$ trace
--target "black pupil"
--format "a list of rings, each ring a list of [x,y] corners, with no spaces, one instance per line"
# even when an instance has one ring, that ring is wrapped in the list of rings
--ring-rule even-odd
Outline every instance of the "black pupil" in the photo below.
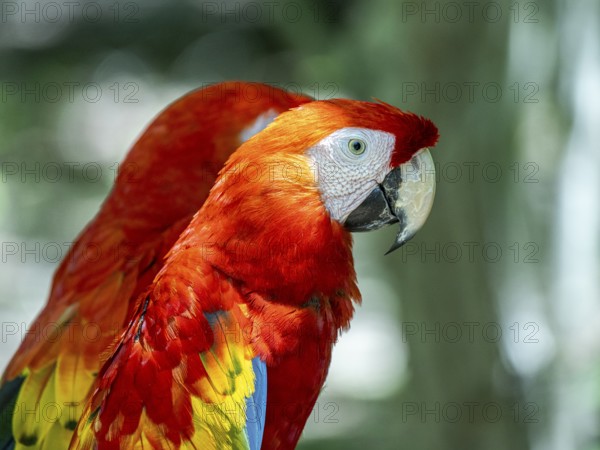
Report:
[[[353,147],[355,151],[357,151],[361,150],[362,146],[361,142],[357,141],[356,140],[353,144]]]

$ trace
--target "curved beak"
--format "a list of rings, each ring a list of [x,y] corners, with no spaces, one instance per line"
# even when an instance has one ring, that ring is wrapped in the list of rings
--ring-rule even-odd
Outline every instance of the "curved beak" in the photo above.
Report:
[[[419,151],[408,161],[390,171],[383,180],[356,209],[352,211],[345,221],[344,226],[350,231],[368,231],[377,229],[389,224],[399,222],[400,229],[392,246],[386,254],[391,253],[412,238],[425,222],[431,210],[435,193],[435,168],[429,149],[425,148]]]

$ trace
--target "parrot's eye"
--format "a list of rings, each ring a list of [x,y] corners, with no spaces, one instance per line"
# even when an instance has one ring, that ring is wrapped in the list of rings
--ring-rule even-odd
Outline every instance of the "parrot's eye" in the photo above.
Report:
[[[349,149],[352,154],[357,155],[361,155],[365,152],[366,148],[366,143],[363,141],[359,139],[351,139],[348,144]]]

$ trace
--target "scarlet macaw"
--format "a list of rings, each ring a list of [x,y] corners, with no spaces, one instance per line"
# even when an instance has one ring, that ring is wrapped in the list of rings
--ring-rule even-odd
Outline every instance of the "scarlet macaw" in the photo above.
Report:
[[[361,302],[353,266],[351,231],[366,231],[399,221],[400,229],[392,250],[412,237],[428,217],[434,194],[433,164],[427,148],[437,141],[437,130],[429,120],[384,104],[345,100],[313,101],[258,84],[230,83],[191,93],[167,109],[153,122],[128,155],[113,192],[55,276],[49,303],[33,326],[56,322],[64,329],[94,323],[100,331],[97,339],[67,339],[73,333],[64,333],[54,343],[27,338],[4,374],[4,405],[12,415],[12,430],[1,429],[0,448],[32,448],[113,449],[152,448],[287,449],[295,446],[326,377],[333,345],[340,331],[348,327],[354,303]],[[35,420],[35,414],[22,414],[53,402],[62,407],[58,421]],[[105,258],[91,266],[76,251],[99,245]],[[239,87],[257,89],[259,101],[252,102],[240,97]],[[217,179],[213,184],[217,169],[227,160]]]

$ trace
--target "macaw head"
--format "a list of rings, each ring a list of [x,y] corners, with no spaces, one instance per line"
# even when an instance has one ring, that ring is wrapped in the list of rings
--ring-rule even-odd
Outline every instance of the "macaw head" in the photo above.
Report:
[[[405,112],[383,102],[373,103],[344,100],[335,100],[321,110],[335,121],[336,109],[343,111],[338,119],[340,127],[310,147],[307,153],[318,172],[318,186],[324,203],[332,218],[340,222],[350,231],[367,231],[380,228],[387,224],[398,223],[400,228],[395,241],[388,253],[398,248],[414,236],[426,221],[431,209],[435,192],[435,171],[432,158],[428,148],[436,143],[439,135],[435,126],[429,119]]]
[[[398,223],[400,228],[390,252],[404,244],[422,227],[431,209],[435,191],[435,169],[428,148],[436,143],[438,136],[437,128],[430,120],[382,102],[368,102],[340,99],[307,103],[282,114],[263,131],[252,138],[247,146],[242,146],[234,156],[234,161],[250,160],[267,164],[285,161],[295,170],[287,170],[287,176],[298,184],[316,188],[322,203],[332,220],[339,222],[348,232],[375,230],[389,224]],[[279,189],[286,191],[285,183],[279,183]],[[280,178],[286,175],[272,170],[271,175],[279,173]],[[298,198],[299,192],[291,193]],[[276,181],[272,176],[270,182]]]

